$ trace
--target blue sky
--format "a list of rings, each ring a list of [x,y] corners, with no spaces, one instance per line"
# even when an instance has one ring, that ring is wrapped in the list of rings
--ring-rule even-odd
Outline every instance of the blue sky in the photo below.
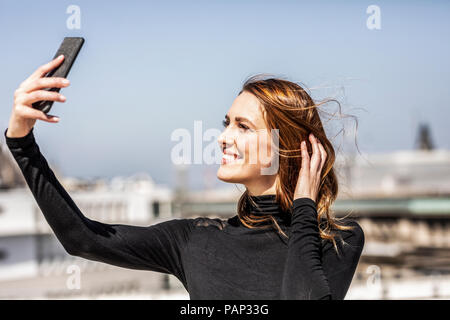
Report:
[[[128,175],[138,172],[148,172],[156,182],[170,185],[174,184],[174,172],[170,157],[171,148],[176,144],[169,137],[176,128],[185,128],[193,132],[194,120],[203,120],[203,130],[210,128],[221,129],[221,122],[247,76],[259,73],[268,73],[307,85],[316,100],[337,95],[342,103],[343,111],[358,116],[358,146],[363,153],[384,152],[413,148],[418,122],[424,121],[431,125],[433,141],[438,148],[450,149],[450,92],[448,88],[450,77],[450,1],[131,1],[2,1],[0,5],[0,35],[2,39],[0,89],[0,125],[7,129],[14,89],[39,66],[52,58],[64,36],[84,36],[86,42],[69,76],[71,87],[62,90],[68,102],[55,104],[51,112],[61,117],[60,123],[53,124],[37,121],[35,135],[42,152],[49,162],[58,166],[64,175],[88,178]],[[216,186],[223,184],[213,176],[218,166],[193,165],[190,172],[191,187],[201,188],[204,182],[203,173],[208,171]],[[381,8],[381,30],[370,30],[366,27],[367,7],[374,4]],[[71,30],[66,27],[68,5],[78,5],[81,10],[81,30]],[[354,125],[348,121],[347,131]]]

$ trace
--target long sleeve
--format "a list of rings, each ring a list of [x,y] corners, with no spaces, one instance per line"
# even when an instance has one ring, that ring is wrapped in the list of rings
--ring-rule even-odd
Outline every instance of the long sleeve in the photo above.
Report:
[[[292,206],[291,233],[288,244],[288,252],[282,282],[281,299],[310,299],[314,300],[323,299],[343,299],[349,287],[358,263],[364,244],[364,234],[362,228],[354,220],[349,224],[354,226],[354,230],[342,232],[342,239],[346,242],[345,246],[338,240],[339,256],[331,245],[322,246],[318,228],[316,202],[309,198],[299,198],[294,200]]]
[[[26,136],[18,138],[10,138],[5,135],[6,142],[22,173],[38,205],[57,238],[69,254],[126,268],[146,270],[172,274],[185,283],[184,271],[182,267],[181,252],[190,234],[192,219],[175,219],[144,227],[116,224],[107,224],[92,220],[84,216],[67,192],[58,181],[39,149],[34,137],[33,128]]]

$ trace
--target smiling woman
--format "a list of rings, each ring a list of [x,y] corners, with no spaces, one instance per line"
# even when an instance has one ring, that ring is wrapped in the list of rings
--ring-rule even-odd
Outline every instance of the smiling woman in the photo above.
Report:
[[[324,169],[318,172],[318,183],[317,197],[319,228],[321,238],[332,241],[337,251],[334,230],[348,230],[352,228],[340,224],[334,219],[330,208],[338,193],[338,183],[333,167],[335,159],[334,148],[326,136],[317,108],[319,107],[301,86],[292,82],[276,78],[264,79],[260,74],[246,80],[223,122],[226,129],[218,139],[224,153],[224,159],[218,171],[218,178],[226,182],[245,184],[246,190],[239,201],[238,210],[239,218],[244,225],[251,228],[262,222],[270,221],[282,235],[286,236],[271,215],[257,217],[249,213],[246,205],[251,199],[250,195],[276,194],[276,200],[283,210],[288,210],[292,203],[300,171],[302,158],[300,142],[309,140],[309,133],[316,137],[326,156],[322,165]],[[262,169],[271,165],[275,156],[279,162],[279,170],[274,175],[262,175]],[[314,144],[313,139],[307,148],[312,151]],[[274,149],[273,137],[276,133],[277,143]],[[257,162],[248,160],[256,158]],[[269,150],[265,154],[260,151]],[[237,162],[237,154],[241,160]]]
[[[61,79],[42,79],[43,74],[62,61],[56,60],[36,70],[16,91],[10,125],[4,132],[7,145],[18,165],[38,205],[56,236],[69,254],[122,267],[172,274],[181,281],[192,299],[343,299],[349,287],[364,244],[364,234],[359,224],[354,221],[337,224],[332,216],[330,207],[337,194],[337,181],[333,171],[334,151],[323,130],[315,105],[303,89],[297,85],[280,79],[248,80],[232,105],[225,119],[225,129],[218,141],[226,155],[217,173],[218,178],[224,181],[242,183],[247,187],[238,204],[238,213],[226,220],[201,217],[186,219],[174,219],[145,227],[119,224],[108,224],[86,218],[53,173],[35,140],[34,125],[37,119],[52,123],[56,122],[30,106],[34,99],[43,98],[62,100],[59,95],[50,95],[39,90],[49,85],[66,86]],[[264,169],[272,168],[280,156],[279,166],[268,174]],[[308,146],[299,142],[309,140]]]

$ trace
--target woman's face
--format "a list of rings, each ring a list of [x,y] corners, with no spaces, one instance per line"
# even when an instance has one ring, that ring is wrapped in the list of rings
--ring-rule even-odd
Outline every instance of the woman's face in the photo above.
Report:
[[[219,144],[223,153],[222,162],[217,174],[218,179],[227,182],[244,184],[255,193],[266,190],[272,186],[276,175],[267,174],[267,168],[271,167],[272,159],[271,131],[267,127],[263,118],[263,109],[258,100],[253,94],[244,91],[235,99],[224,120],[224,130],[221,134],[218,139]]]

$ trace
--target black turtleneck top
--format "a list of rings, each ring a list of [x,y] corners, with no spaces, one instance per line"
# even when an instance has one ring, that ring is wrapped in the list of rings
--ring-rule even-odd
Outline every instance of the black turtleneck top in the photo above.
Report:
[[[37,146],[32,129],[26,136],[18,138],[8,138],[4,132],[7,145],[20,168],[33,195],[44,216],[58,239],[69,254],[126,268],[154,271],[174,275],[181,281],[192,299],[344,299],[358,263],[364,243],[364,232],[356,221],[347,220],[346,224],[355,226],[352,231],[338,231],[338,254],[329,240],[325,241],[319,237],[316,204],[311,198],[299,198],[294,200],[290,211],[282,212],[275,200],[275,195],[251,196],[258,206],[256,207],[249,202],[249,210],[256,215],[272,215],[287,235],[287,239],[273,228],[263,229],[250,229],[243,225],[236,215],[228,219],[202,217],[183,219],[174,219],[147,226],[137,226],[117,224],[107,224],[86,218],[57,179]]]

